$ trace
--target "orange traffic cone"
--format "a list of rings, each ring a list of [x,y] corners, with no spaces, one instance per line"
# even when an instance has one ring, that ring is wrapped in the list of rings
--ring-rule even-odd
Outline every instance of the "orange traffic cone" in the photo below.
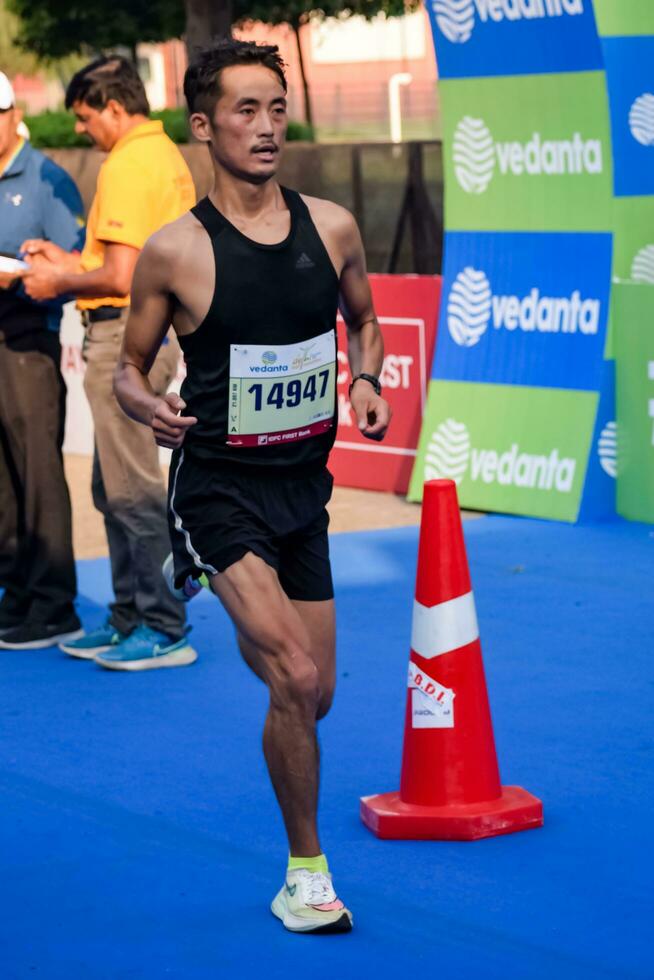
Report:
[[[541,826],[543,822],[542,802],[519,786],[501,786],[494,742],[473,594],[471,587],[455,484],[452,480],[436,480],[425,483],[420,536],[413,620],[401,782],[400,791],[361,798],[361,819],[379,838],[470,840]]]

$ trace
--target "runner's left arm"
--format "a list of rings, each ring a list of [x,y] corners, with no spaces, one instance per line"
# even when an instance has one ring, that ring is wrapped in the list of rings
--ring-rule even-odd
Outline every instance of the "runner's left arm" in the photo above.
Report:
[[[382,371],[384,355],[383,339],[375,313],[367,273],[364,249],[358,227],[349,213],[344,221],[340,238],[342,245],[344,262],[340,278],[339,306],[347,328],[348,356],[352,377],[365,373],[378,377]],[[365,437],[378,441],[384,439],[391,417],[390,406],[381,396],[377,395],[372,385],[363,378],[354,383],[350,393],[350,402],[357,418],[359,430]]]
[[[169,290],[171,257],[161,233],[145,243],[136,267],[131,292],[131,304],[121,352],[114,380],[114,392],[124,412],[133,419],[152,428],[157,444],[165,448],[176,449],[182,445],[187,429],[197,422],[195,418],[178,414],[187,406],[179,395],[171,393],[159,397],[154,391],[147,377],[172,320],[172,298]]]

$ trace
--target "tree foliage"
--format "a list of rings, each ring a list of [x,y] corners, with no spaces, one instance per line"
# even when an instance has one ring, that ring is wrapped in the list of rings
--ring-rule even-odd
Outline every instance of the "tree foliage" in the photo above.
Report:
[[[331,17],[339,18],[356,15],[370,19],[381,13],[387,16],[400,16],[419,7],[419,0],[413,0],[408,4],[401,0],[332,0],[320,0],[315,4],[308,0],[256,0],[252,3],[247,3],[243,0],[235,0],[234,9],[236,19],[258,20],[272,25],[285,23],[301,25],[313,17],[320,19]]]
[[[133,50],[138,42],[155,42],[181,36],[184,29],[184,8],[181,0],[7,0],[9,8],[20,19],[16,39],[22,50],[33,53],[41,60],[48,61],[78,52],[86,54],[113,50],[121,45]]]
[[[306,123],[312,128],[312,113],[308,79],[300,43],[300,30],[310,19],[345,18],[358,15],[370,19],[380,14],[390,17],[399,16],[417,9],[421,0],[315,0],[282,0],[0,0],[0,14],[4,2],[17,19],[12,25],[11,47],[18,46],[21,51],[47,63],[75,53],[89,55],[126,47],[134,51],[138,43],[163,41],[184,35],[190,56],[197,46],[209,43],[214,36],[229,33],[230,24],[256,20],[272,26],[286,24],[293,30],[296,39],[298,63],[303,85]],[[3,22],[0,16],[0,53],[3,45]],[[23,56],[17,52],[13,63],[10,57],[4,63],[10,66]],[[27,60],[24,69],[15,66],[14,71],[31,69]]]
[[[0,0],[0,69],[11,78],[18,73],[27,75],[31,74],[37,69],[37,60],[34,55],[25,52],[17,47],[16,40],[20,25],[17,17],[7,10],[4,0]]]

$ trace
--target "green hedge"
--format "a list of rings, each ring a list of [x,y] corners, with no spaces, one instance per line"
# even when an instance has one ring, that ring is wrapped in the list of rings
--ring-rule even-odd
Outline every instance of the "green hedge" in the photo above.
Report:
[[[30,131],[32,144],[36,147],[51,148],[89,146],[89,141],[86,137],[77,135],[74,130],[75,119],[72,113],[65,111],[48,111],[35,116],[28,116],[24,119]],[[152,118],[161,120],[169,137],[176,143],[184,143],[188,141],[187,117],[184,108],[168,109],[152,113]],[[287,139],[292,140],[308,140],[312,138],[311,129],[305,124],[289,121]]]

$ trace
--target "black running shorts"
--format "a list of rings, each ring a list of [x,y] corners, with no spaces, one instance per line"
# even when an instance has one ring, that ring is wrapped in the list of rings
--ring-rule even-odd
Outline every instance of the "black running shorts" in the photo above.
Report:
[[[258,556],[277,571],[282,588],[291,599],[313,601],[333,599],[333,590],[327,535],[329,519],[326,507],[332,493],[333,479],[327,468],[308,476],[279,476],[279,470],[254,474],[226,471],[224,465],[215,465],[190,456],[182,450],[174,453],[170,470],[168,515],[175,568],[175,584],[180,587],[189,575],[197,579],[203,572],[209,575],[221,572],[250,552]]]

